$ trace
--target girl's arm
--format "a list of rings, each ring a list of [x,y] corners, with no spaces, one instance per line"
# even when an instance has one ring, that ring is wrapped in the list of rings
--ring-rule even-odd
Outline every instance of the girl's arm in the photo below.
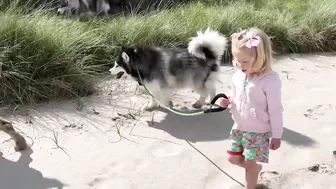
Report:
[[[272,138],[277,138],[281,139],[282,138],[283,128],[283,108],[281,94],[282,83],[278,75],[272,75],[271,77],[267,77],[269,78],[265,86],[265,93],[267,100],[268,111],[270,118],[271,128],[272,134]]]
[[[230,103],[228,106],[229,110],[231,108],[231,104],[235,102],[234,101],[236,94],[236,90],[233,80],[231,83],[231,90],[229,94],[227,96]]]
[[[232,77],[231,82],[231,90],[229,94],[228,95],[228,96],[230,103],[234,103],[234,100],[236,96],[236,92],[235,81],[238,76],[237,75],[238,72],[235,72]]]
[[[229,100],[232,101],[234,100],[236,91],[234,84],[232,82],[231,86],[231,90],[228,96]]]

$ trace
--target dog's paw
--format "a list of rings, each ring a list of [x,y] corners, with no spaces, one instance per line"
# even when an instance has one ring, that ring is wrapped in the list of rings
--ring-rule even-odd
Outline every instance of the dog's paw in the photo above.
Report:
[[[147,111],[152,111],[157,107],[153,106],[146,106],[142,108],[142,110]]]
[[[169,101],[169,108],[173,108],[174,105],[172,101]]]
[[[191,106],[196,109],[200,109],[203,105],[203,103],[197,102]]]
[[[166,103],[163,105],[169,108],[172,109],[174,105],[172,101],[170,101]]]
[[[141,109],[147,111],[152,111],[158,108],[159,106],[155,104],[151,104],[146,106],[145,106]]]

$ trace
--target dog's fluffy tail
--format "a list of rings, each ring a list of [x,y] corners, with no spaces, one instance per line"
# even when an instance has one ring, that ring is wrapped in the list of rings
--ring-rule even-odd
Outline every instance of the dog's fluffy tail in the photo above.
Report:
[[[223,54],[224,52],[227,48],[228,41],[226,37],[218,32],[217,31],[213,31],[209,28],[208,28],[203,32],[199,31],[197,32],[197,36],[192,38],[188,45],[188,52],[199,58],[206,59],[204,60],[216,59],[220,58]]]

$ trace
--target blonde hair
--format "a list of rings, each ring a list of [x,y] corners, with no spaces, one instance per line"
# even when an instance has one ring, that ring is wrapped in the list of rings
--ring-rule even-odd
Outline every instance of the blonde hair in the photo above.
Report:
[[[251,37],[251,35],[255,39],[259,41],[255,46],[251,46],[250,49],[253,50],[254,58],[255,58],[253,63],[252,64],[252,69],[253,73],[258,74],[262,74],[271,69],[271,65],[273,60],[272,53],[273,53],[272,48],[270,37],[268,37],[266,33],[261,30],[257,28],[251,28],[242,31],[238,33],[234,33],[232,36],[232,41],[231,48],[232,52],[239,49],[246,48],[248,49],[250,47],[247,47],[247,43],[250,43]],[[233,65],[238,68],[237,62],[233,60]]]

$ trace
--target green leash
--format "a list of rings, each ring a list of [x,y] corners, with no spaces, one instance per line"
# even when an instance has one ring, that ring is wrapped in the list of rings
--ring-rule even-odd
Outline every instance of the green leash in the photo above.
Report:
[[[214,107],[216,102],[219,98],[224,98],[228,99],[228,97],[223,93],[218,94],[212,99],[210,103],[210,107],[207,109],[203,111],[192,113],[185,113],[177,111],[165,106],[161,102],[157,100],[147,88],[144,84],[139,72],[139,71],[137,68],[138,75],[142,85],[143,85],[145,89],[155,100],[160,106],[169,111],[175,114],[182,116],[188,116],[186,117],[193,116],[198,116],[203,115],[209,113],[220,112],[226,110],[226,108],[216,105],[219,108],[212,108],[213,105]]]
[[[147,88],[144,84],[142,84],[146,90],[155,100],[159,105],[169,111],[178,115],[185,116],[198,116],[203,115],[209,113],[220,112],[226,110],[226,108],[217,105],[215,105],[219,107],[217,108],[212,108],[212,106],[214,106],[216,102],[219,98],[224,98],[228,99],[228,98],[224,93],[220,93],[215,96],[211,101],[210,103],[210,107],[207,109],[203,111],[192,113],[185,113],[177,111],[165,106],[161,102],[157,100]]]

